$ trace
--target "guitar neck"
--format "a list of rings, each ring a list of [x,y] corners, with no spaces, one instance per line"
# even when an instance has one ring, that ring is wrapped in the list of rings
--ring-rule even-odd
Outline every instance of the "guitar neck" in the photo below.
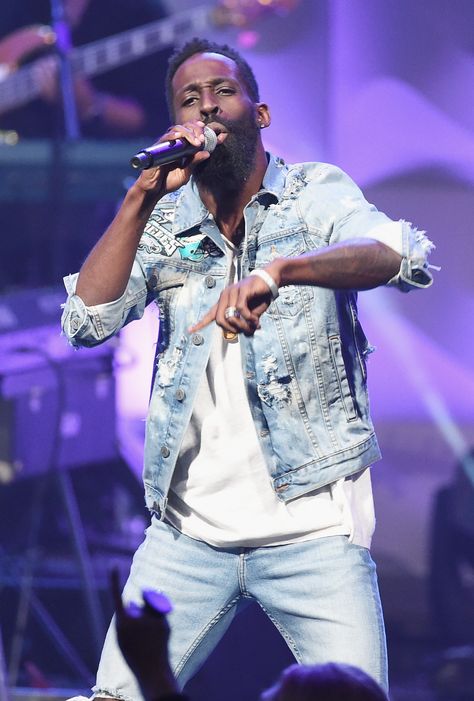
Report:
[[[174,45],[191,32],[201,32],[208,28],[212,15],[212,10],[207,6],[200,6],[193,9],[138,27],[123,32],[74,49],[70,53],[71,66],[73,71],[90,77],[107,71]],[[33,63],[21,68],[0,83],[0,115],[29,102],[39,96],[40,90],[35,75],[34,66],[43,59],[38,59]]]
[[[73,70],[89,76],[94,76],[176,44],[180,38],[194,31],[203,31],[208,28],[210,19],[210,8],[206,6],[200,6],[189,11],[181,13],[144,25],[72,50],[71,55],[71,62]]]

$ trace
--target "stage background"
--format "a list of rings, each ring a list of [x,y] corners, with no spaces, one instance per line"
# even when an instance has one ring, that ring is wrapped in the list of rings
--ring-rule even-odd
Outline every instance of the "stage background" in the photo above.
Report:
[[[378,565],[394,663],[392,669],[396,699],[402,699],[404,679],[416,676],[427,655],[452,642],[439,637],[438,624],[430,603],[430,550],[433,510],[439,490],[454,481],[462,460],[474,442],[474,278],[473,274],[474,150],[474,4],[469,0],[432,0],[428,3],[398,0],[302,0],[288,16],[274,16],[245,31],[208,29],[203,35],[235,45],[253,66],[261,88],[261,99],[269,104],[274,122],[264,133],[266,148],[292,162],[313,160],[336,163],[360,185],[368,200],[395,219],[405,218],[427,232],[436,245],[430,261],[441,268],[431,289],[406,295],[385,288],[360,294],[361,318],[369,340],[376,348],[369,361],[369,383],[374,418],[384,458],[373,470],[377,523],[373,552]],[[190,688],[195,701],[217,698],[225,684],[228,699],[252,699],[289,659],[286,649],[257,610],[242,619]],[[141,469],[143,432],[157,324],[156,311],[150,308],[142,322],[135,322],[122,332],[116,359],[117,418],[120,455],[138,482]],[[192,0],[168,1],[170,13],[194,7]],[[106,472],[98,474],[97,488],[107,490]],[[474,573],[467,567],[464,584],[472,589]],[[70,685],[82,684],[75,676]]]

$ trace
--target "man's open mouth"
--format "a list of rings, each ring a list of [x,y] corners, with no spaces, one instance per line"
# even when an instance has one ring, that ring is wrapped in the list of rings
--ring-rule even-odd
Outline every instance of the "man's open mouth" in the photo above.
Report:
[[[227,130],[223,125],[217,122],[211,122],[206,125],[213,130],[217,136],[217,143],[220,144],[224,142],[227,137],[229,132]]]

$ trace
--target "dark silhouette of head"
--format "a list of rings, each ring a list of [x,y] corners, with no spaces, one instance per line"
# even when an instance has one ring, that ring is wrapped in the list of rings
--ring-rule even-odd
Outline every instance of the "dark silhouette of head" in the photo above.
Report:
[[[377,682],[359,668],[344,664],[332,663],[321,665],[293,665],[285,669],[274,686],[262,693],[260,701],[388,701],[388,697]]]

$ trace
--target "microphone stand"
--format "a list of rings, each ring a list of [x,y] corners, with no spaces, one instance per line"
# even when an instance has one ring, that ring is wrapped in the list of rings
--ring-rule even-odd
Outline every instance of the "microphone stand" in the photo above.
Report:
[[[51,8],[52,27],[56,37],[55,47],[59,63],[59,82],[64,121],[64,136],[67,141],[72,141],[80,138],[80,130],[77,113],[77,108],[74,91],[73,79],[69,55],[72,47],[70,27],[67,22],[65,12],[63,0],[50,0]]]
[[[74,668],[88,681],[89,672],[76,652],[52,618],[34,595],[34,573],[37,557],[37,538],[44,506],[44,498],[51,479],[57,484],[68,521],[74,552],[80,573],[86,613],[89,619],[92,636],[91,642],[98,660],[105,633],[102,610],[78,505],[69,472],[58,463],[62,437],[61,422],[64,405],[65,382],[59,365],[44,353],[47,363],[56,375],[58,402],[54,443],[47,472],[40,477],[32,510],[25,573],[20,584],[20,601],[15,623],[9,669],[9,685],[14,686],[17,680],[28,617],[31,607],[39,617],[54,642]],[[67,228],[67,166],[68,146],[80,139],[80,134],[70,57],[71,42],[69,26],[66,19],[63,0],[50,0],[52,25],[56,36],[56,48],[59,69],[58,73],[64,129],[63,134],[52,139],[50,191],[54,220],[51,241],[52,274],[59,282],[61,275],[69,271],[61,270]],[[0,701],[7,701],[6,691],[0,668]]]
[[[68,271],[61,270],[67,223],[67,194],[66,190],[67,160],[68,149],[62,147],[79,140],[81,136],[77,110],[70,54],[72,46],[71,31],[67,19],[63,0],[50,0],[52,24],[56,37],[55,45],[59,61],[59,81],[64,123],[64,140],[57,139],[53,164],[53,193],[57,206],[56,247],[57,254],[53,260],[53,273],[60,279],[61,275]],[[92,644],[99,656],[101,650],[105,632],[100,601],[94,579],[94,575],[80,514],[69,472],[61,469],[54,462],[50,469],[55,470],[68,519],[76,557],[81,576],[86,609],[89,619],[92,635]]]
[[[59,133],[55,135],[51,144],[51,178],[50,183],[53,208],[53,221],[51,243],[51,262],[49,268],[49,273],[52,278],[59,281],[66,272],[63,268],[63,263],[65,247],[65,228],[67,224],[67,170],[68,144],[79,141],[81,135],[80,130],[70,57],[70,53],[72,46],[70,26],[67,21],[64,4],[64,0],[50,0],[51,18],[52,27],[56,36],[55,49],[58,62],[58,77],[60,96],[60,109],[62,113],[62,128]]]

